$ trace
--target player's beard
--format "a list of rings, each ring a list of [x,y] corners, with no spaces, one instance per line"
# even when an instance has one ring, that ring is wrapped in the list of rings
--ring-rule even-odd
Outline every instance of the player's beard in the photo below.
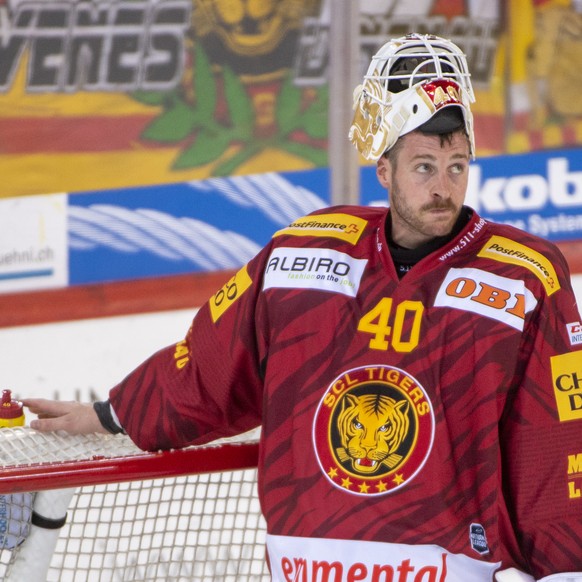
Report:
[[[392,212],[398,216],[392,216],[392,224],[394,225],[395,219],[401,223],[404,223],[409,231],[422,236],[427,241],[433,238],[448,235],[452,230],[458,218],[462,205],[457,206],[451,199],[441,200],[436,200],[430,203],[423,205],[416,209],[407,204],[405,195],[403,195],[398,185],[398,181],[394,179],[390,194],[390,205]],[[432,211],[449,210],[448,214],[444,216],[435,216]]]

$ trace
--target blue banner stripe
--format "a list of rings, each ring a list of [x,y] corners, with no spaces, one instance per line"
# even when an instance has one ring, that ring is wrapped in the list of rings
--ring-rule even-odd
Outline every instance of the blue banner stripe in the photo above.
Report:
[[[54,273],[54,269],[45,269],[43,270],[31,271],[27,271],[12,273],[0,274],[0,280],[9,280],[30,278],[37,277],[41,277],[52,276]]]

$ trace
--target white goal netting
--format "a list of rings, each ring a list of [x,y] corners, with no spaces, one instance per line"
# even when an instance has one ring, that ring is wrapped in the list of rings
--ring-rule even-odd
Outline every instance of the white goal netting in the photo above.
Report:
[[[3,483],[0,475],[0,488],[8,501],[24,499],[18,492],[26,490],[27,484],[46,487],[50,484],[75,481],[75,468],[83,485],[79,487],[41,491],[34,494],[34,509],[40,506],[47,517],[59,517],[58,505],[66,507],[67,521],[60,530],[46,530],[30,524],[29,533],[16,549],[0,549],[0,580],[29,582],[108,581],[213,581],[236,582],[270,580],[265,560],[265,527],[257,497],[255,468],[204,472],[204,467],[175,466],[176,475],[159,478],[137,478],[142,468],[124,473],[124,466],[134,458],[141,462],[144,455],[125,437],[45,435],[23,428],[0,431],[0,460],[5,473],[22,471],[22,476],[7,475],[10,483]],[[201,449],[211,450],[213,457],[220,458],[225,444],[214,444]],[[111,458],[121,459],[119,465],[107,462]],[[98,484],[100,477],[107,481],[120,481]],[[97,484],[85,484],[89,478]],[[37,567],[43,560],[47,565]]]

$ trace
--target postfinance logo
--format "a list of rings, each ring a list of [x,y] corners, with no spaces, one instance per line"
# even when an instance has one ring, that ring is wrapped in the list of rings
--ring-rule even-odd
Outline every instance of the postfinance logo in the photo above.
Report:
[[[560,287],[554,267],[548,259],[536,251],[526,246],[504,237],[496,236],[492,236],[478,254],[478,256],[495,260],[501,262],[525,267],[540,279],[549,296],[560,289]]]
[[[359,217],[341,213],[329,213],[324,214],[308,216],[298,219],[287,227],[276,232],[274,236],[288,235],[295,236],[306,236],[329,237],[341,239],[353,245],[357,243],[367,225],[367,221]]]

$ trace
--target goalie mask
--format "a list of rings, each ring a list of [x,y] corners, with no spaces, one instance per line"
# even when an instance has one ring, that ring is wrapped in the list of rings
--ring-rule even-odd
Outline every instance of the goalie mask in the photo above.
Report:
[[[442,134],[464,127],[469,138],[471,157],[475,154],[473,123],[470,105],[475,100],[465,56],[459,48],[451,41],[430,35],[412,34],[387,42],[372,59],[362,85],[354,90],[354,118],[349,133],[349,139],[366,159],[376,161],[395,144],[399,137],[416,129],[435,134]]]

